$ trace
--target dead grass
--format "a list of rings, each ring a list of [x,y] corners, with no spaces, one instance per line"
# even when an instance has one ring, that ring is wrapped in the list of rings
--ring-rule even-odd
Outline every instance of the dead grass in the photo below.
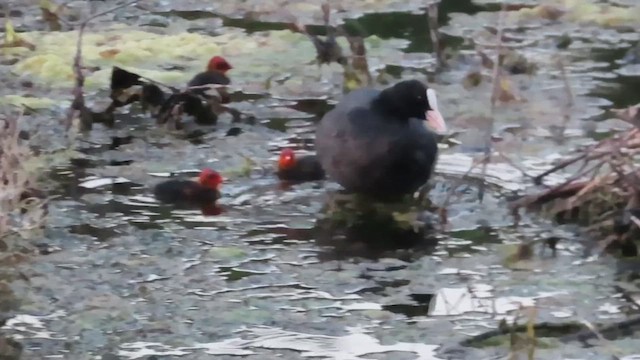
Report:
[[[593,145],[575,151],[555,166],[534,179],[537,185],[544,186],[545,176],[562,171],[571,174],[564,183],[549,187],[536,193],[520,198],[510,205],[516,211],[521,208],[542,209],[550,216],[561,219],[577,221],[588,225],[593,232],[609,235],[613,230],[613,226],[616,221],[623,221],[630,223],[640,208],[640,170],[637,165],[637,159],[640,154],[640,130],[633,129],[601,141]]]
[[[34,155],[30,149],[27,140],[22,139],[18,125],[23,117],[14,115],[0,115],[0,239],[13,235],[27,236],[33,230],[41,228],[45,217],[46,209],[46,201],[43,193],[35,188],[35,177],[34,170],[30,170],[28,164]]]

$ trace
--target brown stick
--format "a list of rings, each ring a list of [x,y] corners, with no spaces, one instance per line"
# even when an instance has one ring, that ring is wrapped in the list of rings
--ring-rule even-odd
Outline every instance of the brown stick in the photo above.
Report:
[[[536,204],[540,205],[557,198],[572,196],[586,185],[586,181],[582,182],[571,183],[564,186],[548,189],[541,193],[532,195],[525,196],[509,204],[512,209],[530,206]]]
[[[565,168],[581,160],[589,161],[601,158],[610,154],[610,153],[606,151],[593,154],[589,154],[593,151],[596,151],[606,145],[611,145],[618,141],[624,143],[619,146],[624,146],[627,141],[631,140],[631,138],[636,136],[639,130],[635,129],[621,137],[616,135],[614,138],[605,140],[593,145],[581,154],[572,158],[563,161],[542,173],[536,176],[534,182],[538,185],[542,183],[542,179],[548,175],[557,171]],[[627,147],[635,147],[640,146],[640,143],[631,142]]]
[[[446,61],[443,50],[440,45],[440,38],[438,22],[438,8],[441,1],[436,1],[430,3],[427,8],[427,18],[430,32],[430,36],[435,54],[436,54],[437,70],[441,70],[442,68],[446,67]]]
[[[438,211],[441,222],[443,225],[447,223],[446,214],[447,208],[455,190],[459,187],[462,182],[468,178],[470,173],[480,164],[484,164],[485,159],[484,157],[478,161],[474,161],[469,168],[463,175],[462,177],[458,179],[448,192],[445,198],[440,206]]]
[[[574,104],[574,98],[570,83],[569,82],[568,77],[564,63],[562,57],[558,61],[558,65],[561,72],[562,77],[567,98],[567,102],[565,108],[564,107],[563,121],[561,129],[561,136],[563,136],[567,126],[571,118],[570,116],[571,110]]]
[[[179,91],[178,89],[174,87],[163,83],[153,79],[137,74],[141,79],[143,79],[150,82],[150,83],[164,87],[170,90],[174,93],[178,93]]]
[[[529,174],[523,169],[514,161],[502,152],[499,152],[498,155],[501,158],[510,165],[519,171],[520,171],[523,176],[532,179],[536,178],[534,176]]]

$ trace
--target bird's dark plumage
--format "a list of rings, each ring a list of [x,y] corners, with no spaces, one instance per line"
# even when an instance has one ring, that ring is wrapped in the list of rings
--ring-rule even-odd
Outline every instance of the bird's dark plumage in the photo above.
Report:
[[[219,71],[211,70],[213,71],[207,71],[196,74],[188,83],[188,87],[193,87],[209,85],[230,85],[230,79],[223,73]],[[225,87],[219,87],[216,89],[220,96],[220,103],[225,104],[230,102],[230,97]],[[206,88],[197,88],[189,90],[196,94],[205,96],[207,92],[212,89]]]
[[[218,191],[203,186],[196,182],[188,180],[170,180],[157,184],[154,189],[154,195],[158,201],[171,204],[206,204],[215,202],[220,196]]]
[[[350,192],[366,194],[379,199],[395,198],[414,192],[429,179],[436,161],[438,151],[436,135],[425,127],[426,111],[433,110],[427,98],[427,87],[419,81],[411,80],[401,82],[382,91],[369,88],[359,89],[347,94],[338,105],[324,116],[317,127],[315,144],[318,157],[322,166],[329,176]]]
[[[201,86],[210,84],[229,85],[231,80],[223,73],[219,71],[213,71],[206,71],[196,74],[188,83],[189,87],[197,86]]]
[[[292,167],[279,169],[276,175],[282,180],[296,182],[323,180],[326,176],[317,156],[312,155],[308,155],[296,159],[295,163]]]

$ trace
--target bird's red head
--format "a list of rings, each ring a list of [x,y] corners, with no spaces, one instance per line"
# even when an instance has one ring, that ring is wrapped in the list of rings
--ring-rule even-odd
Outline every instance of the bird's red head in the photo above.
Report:
[[[210,71],[219,71],[223,73],[224,73],[233,68],[223,57],[219,56],[213,56],[209,61],[207,66],[207,70]]]
[[[223,180],[222,176],[217,172],[208,168],[206,168],[201,171],[199,178],[199,183],[203,186],[210,189],[218,190]]]
[[[283,149],[280,155],[278,163],[278,169],[280,170],[284,170],[292,168],[295,164],[296,160],[294,151],[290,148],[287,148]]]

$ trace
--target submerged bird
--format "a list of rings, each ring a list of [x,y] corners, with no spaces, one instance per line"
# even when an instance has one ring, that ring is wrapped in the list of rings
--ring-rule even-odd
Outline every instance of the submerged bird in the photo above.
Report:
[[[311,155],[304,156],[297,158],[294,151],[290,148],[286,148],[282,150],[279,158],[278,165],[277,176],[282,180],[299,182],[321,180],[325,178],[325,173],[320,164],[317,156]]]
[[[225,74],[230,70],[234,68],[222,57],[220,56],[214,56],[209,61],[207,65],[206,70],[195,75],[188,83],[188,87],[198,87],[208,85],[228,85],[231,83],[230,78]],[[220,96],[220,102],[223,104],[230,102],[230,98],[225,88],[223,87],[218,87],[217,90]],[[208,89],[204,87],[190,90],[190,91],[204,96]]]
[[[406,80],[398,83],[381,91],[370,88],[364,88],[353,91],[346,95],[338,105],[324,116],[317,127],[315,144],[318,157],[323,168],[330,177],[350,192],[365,194],[378,199],[394,199],[414,192],[429,180],[436,162],[438,150],[436,134],[425,127],[425,122],[436,131],[442,132],[446,131],[445,122],[438,109],[435,90],[416,80]]]
[[[223,180],[222,176],[217,172],[211,169],[206,168],[201,171],[197,181],[178,179],[170,180],[162,182],[156,185],[154,189],[154,194],[157,200],[164,203],[175,204],[213,204],[220,196],[219,188]]]

